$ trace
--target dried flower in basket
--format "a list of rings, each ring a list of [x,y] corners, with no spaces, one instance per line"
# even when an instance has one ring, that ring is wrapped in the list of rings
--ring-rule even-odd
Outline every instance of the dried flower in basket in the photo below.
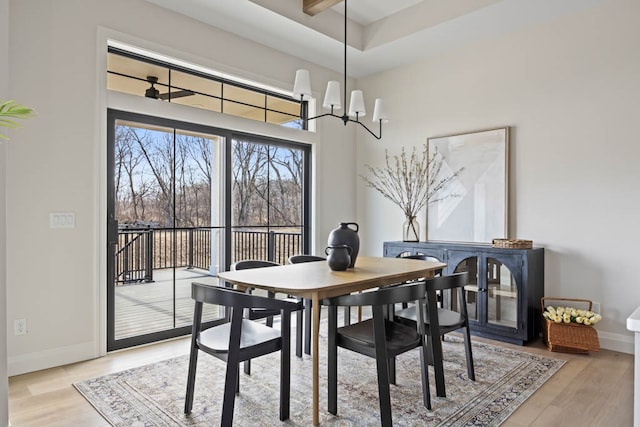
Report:
[[[556,323],[575,323],[587,325],[593,325],[599,322],[602,318],[602,316],[592,311],[576,309],[572,307],[559,307],[548,306],[543,313],[543,317]]]

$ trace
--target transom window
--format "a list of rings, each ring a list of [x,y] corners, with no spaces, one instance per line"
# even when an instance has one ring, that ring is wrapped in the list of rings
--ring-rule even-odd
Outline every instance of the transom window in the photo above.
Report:
[[[248,83],[199,70],[154,58],[113,46],[108,46],[107,71],[108,75],[107,88],[111,90],[189,106],[263,122],[301,129],[303,124],[300,119],[301,103],[292,98],[290,94],[252,85]]]

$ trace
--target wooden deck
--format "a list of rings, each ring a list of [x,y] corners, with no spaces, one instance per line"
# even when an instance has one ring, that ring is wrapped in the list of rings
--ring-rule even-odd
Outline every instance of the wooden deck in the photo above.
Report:
[[[195,281],[207,284],[218,285],[218,278],[211,276],[206,270],[181,268],[176,270],[175,288],[173,284],[173,269],[154,270],[154,282],[148,283],[136,283],[117,286],[115,290],[115,338],[119,339],[166,330],[182,326],[191,325],[192,321],[194,304],[191,295],[191,283]],[[204,320],[213,320],[219,317],[221,311],[215,306],[205,307]]]

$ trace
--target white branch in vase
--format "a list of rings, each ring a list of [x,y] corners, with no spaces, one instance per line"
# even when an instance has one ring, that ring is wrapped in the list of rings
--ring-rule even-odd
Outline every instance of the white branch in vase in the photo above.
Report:
[[[421,157],[418,157],[415,146],[409,159],[403,146],[400,156],[390,156],[387,149],[385,152],[385,166],[375,168],[369,165],[365,165],[371,176],[359,175],[366,182],[367,186],[376,190],[400,208],[408,219],[413,220],[420,210],[430,203],[457,196],[453,193],[443,195],[442,190],[461,172],[463,168],[458,169],[448,176],[440,178],[443,160],[437,152],[430,154],[426,143]]]

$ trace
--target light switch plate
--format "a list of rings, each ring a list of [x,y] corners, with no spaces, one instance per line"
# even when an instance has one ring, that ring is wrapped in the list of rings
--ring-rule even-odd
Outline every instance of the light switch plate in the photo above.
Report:
[[[75,228],[75,212],[50,212],[50,228],[54,229],[67,228]]]

